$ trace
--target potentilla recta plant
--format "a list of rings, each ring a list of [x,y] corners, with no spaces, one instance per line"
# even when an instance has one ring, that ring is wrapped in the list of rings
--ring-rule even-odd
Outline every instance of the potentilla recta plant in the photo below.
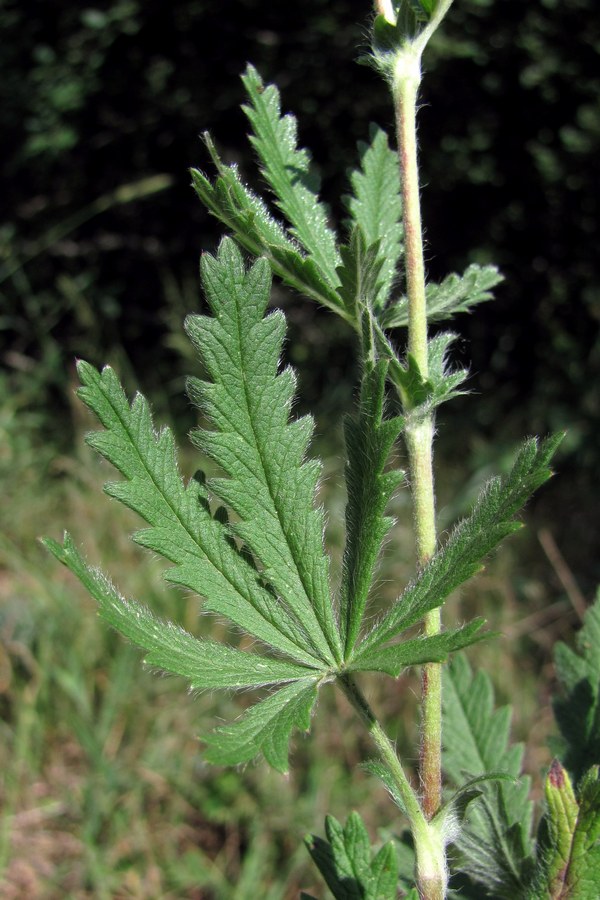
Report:
[[[370,734],[375,757],[364,764],[390,791],[390,824],[404,819],[410,836],[373,851],[360,814],[351,811],[345,825],[328,816],[325,838],[308,837],[307,847],[335,898],[390,900],[399,896],[437,900],[446,897],[600,897],[598,743],[600,660],[600,610],[591,608],[578,652],[562,648],[557,658],[565,695],[556,708],[563,735],[561,763],[555,759],[546,783],[546,812],[536,839],[527,779],[521,778],[522,747],[509,744],[510,710],[495,710],[489,677],[472,672],[461,650],[486,637],[483,620],[442,624],[442,608],[447,597],[481,569],[483,559],[520,525],[517,517],[532,492],[546,481],[560,436],[524,442],[509,474],[489,480],[469,515],[441,541],[436,533],[432,443],[436,408],[462,392],[467,372],[449,364],[453,332],[428,333],[428,322],[442,322],[489,299],[500,278],[495,267],[474,265],[437,283],[426,283],[417,166],[416,114],[423,52],[453,0],[378,0],[372,27],[371,62],[389,84],[395,109],[397,151],[383,131],[373,126],[351,178],[347,220],[340,235],[332,228],[307,151],[297,147],[295,118],[281,114],[279,92],[249,66],[243,76],[252,143],[270,194],[269,202],[254,194],[205,137],[216,175],[191,172],[199,198],[228,231],[216,254],[201,257],[201,280],[210,315],[189,315],[184,326],[202,362],[205,379],[190,378],[187,392],[208,425],[192,432],[193,445],[219,468],[220,475],[207,479],[201,470],[186,483],[179,474],[173,437],[166,427],[157,432],[145,397],[127,398],[114,371],[79,362],[80,396],[103,427],[86,439],[123,477],[104,486],[107,493],[137,512],[146,523],[133,540],[171,562],[164,578],[201,596],[205,607],[255,640],[251,651],[194,636],[121,595],[106,577],[86,564],[71,537],[44,543],[89,589],[107,622],[144,650],[147,665],[185,677],[193,690],[260,690],[259,699],[234,721],[202,734],[204,759],[220,765],[238,765],[259,758],[285,773],[294,731],[308,731],[320,687],[334,682],[356,710],[356,723]],[[297,384],[292,370],[279,365],[287,322],[280,311],[267,312],[272,276],[342,318],[354,331],[360,372],[355,411],[345,421],[347,503],[342,579],[333,591],[323,537],[324,515],[314,502],[321,464],[308,455],[313,420],[290,415]],[[374,672],[393,680],[415,665],[422,670],[420,763],[412,779],[361,687],[362,672]],[[394,523],[385,510],[395,490],[412,491],[417,569],[392,606],[374,618],[369,603],[382,544]],[[408,475],[395,468],[389,457],[398,439],[407,447]]]

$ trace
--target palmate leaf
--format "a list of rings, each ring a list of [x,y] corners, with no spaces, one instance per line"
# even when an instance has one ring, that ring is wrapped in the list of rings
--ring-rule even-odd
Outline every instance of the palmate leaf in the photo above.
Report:
[[[297,125],[295,117],[291,115],[281,116],[279,90],[273,85],[264,85],[256,69],[249,65],[242,79],[248,95],[250,103],[242,107],[253,127],[250,139],[260,158],[262,174],[272,189],[277,203],[291,225],[292,233],[308,253],[333,289],[338,285],[336,270],[340,260],[335,235],[327,221],[327,212],[318,199],[320,186],[318,177],[310,165],[310,157],[306,150],[297,148]]]
[[[358,646],[351,662],[356,665],[375,648],[385,643],[421,619],[425,613],[442,605],[451,592],[481,569],[483,559],[503,538],[522,527],[515,517],[532,493],[552,475],[548,463],[563,437],[560,433],[541,442],[530,438],[521,449],[508,476],[492,478],[484,488],[471,514],[456,526],[446,543],[433,557],[388,612]]]
[[[44,543],[51,553],[79,579],[98,604],[101,617],[134,644],[146,651],[144,662],[148,665],[186,678],[194,690],[226,688],[235,689],[255,687],[301,679],[304,684],[308,676],[319,677],[321,673],[306,667],[288,662],[238,650],[215,641],[195,638],[173,622],[162,620],[155,616],[143,605],[123,597],[102,573],[87,566],[74,544],[70,535],[66,534],[63,545],[47,538]]]
[[[189,316],[185,328],[201,356],[212,383],[195,379],[189,381],[189,393],[216,430],[197,429],[193,436],[194,443],[217,462],[229,477],[211,479],[209,489],[226,503],[241,520],[231,527],[261,563],[264,576],[307,632],[312,651],[328,664],[341,661],[341,642],[333,615],[328,582],[328,561],[323,546],[323,514],[312,507],[321,466],[315,461],[303,461],[314,425],[310,417],[288,422],[296,380],[290,368],[278,374],[279,359],[285,331],[285,318],[279,311],[263,318],[269,298],[271,279],[268,263],[260,258],[246,274],[240,252],[231,239],[223,240],[216,258],[205,253],[201,265],[204,288],[214,317]]]
[[[462,275],[450,274],[439,284],[430,283],[426,287],[427,318],[429,322],[446,320],[461,312],[468,312],[474,305],[493,299],[492,289],[504,279],[493,265],[481,266],[472,263]],[[408,297],[402,297],[386,309],[382,317],[382,323],[385,328],[408,327]]]
[[[600,763],[600,590],[595,602],[585,614],[583,626],[576,637],[576,652],[560,641],[555,648],[555,661],[557,676],[562,689],[561,695],[554,699],[554,711],[564,742],[564,751],[561,755],[562,761],[577,782],[590,767]]]
[[[325,824],[327,840],[313,835],[306,838],[306,844],[313,860],[319,869],[336,900],[396,900],[398,889],[398,865],[394,844],[389,842],[373,855],[367,830],[359,814],[353,811],[344,826],[332,816],[327,816]]]
[[[248,633],[275,649],[299,661],[318,665],[323,663],[315,653],[304,625],[264,586],[262,578],[246,557],[233,546],[227,526],[211,515],[205,487],[193,478],[186,486],[179,475],[172,432],[166,428],[156,433],[146,399],[138,394],[130,405],[113,370],[107,367],[100,373],[86,362],[79,362],[78,371],[82,385],[77,394],[97,417],[106,430],[89,434],[85,440],[121,472],[125,480],[106,484],[104,491],[138,513],[151,526],[132,535],[136,542],[171,561],[175,565],[164,574],[168,581],[189,588],[205,598],[205,609],[224,616]]]
[[[313,505],[320,465],[304,458],[313,427],[309,418],[288,422],[295,384],[292,370],[277,371],[286,322],[280,312],[263,318],[269,297],[270,275],[268,262],[260,260],[246,273],[239,249],[226,238],[215,259],[206,255],[202,262],[203,283],[214,318],[190,316],[185,326],[199,351],[211,382],[192,381],[189,390],[215,430],[198,429],[194,438],[219,465],[227,477],[191,479],[187,486],[179,475],[172,435],[167,428],[157,434],[145,399],[138,394],[130,405],[112,369],[100,373],[86,363],[79,363],[80,396],[106,429],[87,436],[88,443],[117,468],[125,480],[105,485],[106,492],[140,514],[150,526],[135,533],[134,540],[175,564],[166,573],[167,580],[191,588],[205,598],[205,607],[230,619],[235,625],[292,661],[247,652],[194,638],[174,624],[161,622],[141,605],[124,599],[101,574],[87,567],[68,536],[63,547],[50,540],[46,546],[79,577],[99,603],[102,615],[128,638],[146,650],[148,663],[188,678],[193,688],[246,688],[270,684],[284,686],[249,710],[238,723],[220,728],[206,739],[208,759],[225,763],[244,762],[262,753],[277,770],[286,770],[289,738],[294,727],[307,729],[319,682],[330,677],[341,657],[341,641],[333,615],[329,593],[327,560],[323,548],[323,516]],[[230,526],[225,506],[211,514],[209,488],[237,514]]]
[[[508,706],[495,710],[493,689],[489,677],[481,671],[474,676],[464,656],[456,656],[444,671],[444,707],[443,724],[444,746],[443,768],[448,778],[458,789],[470,778],[492,772],[513,776],[515,782],[480,783],[478,787],[483,796],[471,805],[468,821],[456,842],[461,857],[457,868],[486,889],[489,897],[511,899],[525,895],[525,888],[531,876],[533,847],[530,833],[533,807],[528,798],[529,778],[520,778],[523,746],[509,744],[511,710]]]
[[[346,199],[354,225],[360,227],[368,247],[378,244],[378,254],[382,265],[378,289],[372,303],[373,310],[381,310],[386,303],[396,276],[398,263],[403,247],[402,201],[401,197],[398,156],[389,146],[387,136],[379,127],[371,126],[371,144],[359,143],[359,150],[361,157],[361,168],[352,172],[350,178],[354,194]]]

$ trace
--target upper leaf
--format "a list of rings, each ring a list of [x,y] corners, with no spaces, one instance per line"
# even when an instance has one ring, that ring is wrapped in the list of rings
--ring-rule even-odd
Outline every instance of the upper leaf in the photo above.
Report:
[[[251,104],[242,107],[254,129],[250,139],[260,158],[262,173],[272,189],[278,205],[292,226],[292,232],[317,265],[332,287],[336,287],[338,283],[336,268],[339,263],[335,234],[328,226],[326,210],[318,200],[319,180],[311,166],[308,151],[297,149],[297,125],[295,117],[291,115],[281,116],[279,92],[274,85],[264,85],[257,71],[250,64],[242,78]]]
[[[427,340],[428,362],[428,380],[422,383],[426,390],[421,389],[423,399],[419,399],[417,387],[417,403],[412,412],[413,419],[429,414],[439,406],[453,398],[466,392],[460,387],[468,377],[468,369],[451,369],[448,363],[448,349],[456,338],[455,334],[451,332],[442,332]]]
[[[346,418],[345,433],[347,453],[346,480],[348,495],[346,510],[346,542],[343,561],[343,576],[340,598],[340,625],[345,643],[347,657],[351,652],[359,633],[376,563],[383,540],[393,523],[393,519],[384,515],[385,509],[394,491],[403,479],[401,470],[384,471],[391,448],[404,425],[401,417],[383,420],[384,397],[387,363],[381,360],[373,370],[363,376],[357,418]]]
[[[138,513],[151,526],[134,534],[134,540],[176,564],[164,574],[167,580],[190,588],[205,598],[205,608],[224,616],[250,634],[276,649],[302,662],[322,664],[321,658],[316,654],[303,623],[265,587],[262,578],[248,559],[237,550],[225,525],[211,515],[206,488],[193,478],[186,486],[179,473],[172,434],[168,428],[156,433],[146,399],[138,394],[130,405],[113,370],[107,367],[100,373],[86,362],[79,362],[78,370],[82,386],[77,393],[97,417],[106,430],[89,434],[85,440],[119,470],[125,481],[105,484],[105,491]]]
[[[523,746],[509,744],[511,710],[507,706],[495,711],[493,690],[489,677],[481,671],[474,676],[464,656],[456,656],[444,670],[443,763],[444,771],[455,786],[460,787],[470,778],[493,772],[514,776],[515,782],[477,783],[483,795],[476,803],[471,804],[468,821],[456,842],[462,859],[459,869],[488,890],[495,899],[522,897],[531,872],[533,848],[531,836],[532,805],[528,799],[529,778],[520,778]]]
[[[342,246],[340,250],[342,262],[336,269],[341,283],[338,292],[339,296],[346,309],[351,312],[355,321],[359,321],[362,308],[372,309],[377,299],[382,284],[381,275],[383,262],[378,241],[368,246],[361,228],[357,225],[353,231],[348,245]]]
[[[470,516],[457,525],[444,546],[438,551],[382,619],[359,646],[355,659],[386,642],[419,620],[429,611],[440,606],[453,590],[481,569],[483,559],[504,537],[521,528],[515,517],[534,490],[552,476],[548,464],[563,435],[556,435],[539,443],[534,439],[528,440],[521,449],[508,476],[492,478],[484,488]]]
[[[398,156],[389,146],[387,136],[383,130],[372,125],[370,144],[358,143],[361,156],[361,168],[353,171],[350,176],[354,194],[346,199],[354,223],[361,228],[368,246],[378,244],[382,267],[379,287],[372,304],[374,309],[383,309],[398,271],[397,266],[403,247],[402,204]]]
[[[429,322],[446,320],[461,312],[467,312],[476,304],[493,299],[492,289],[502,281],[503,277],[495,266],[489,265],[483,267],[472,263],[462,275],[450,274],[439,284],[426,284],[426,295],[427,317]],[[385,328],[408,327],[408,297],[402,297],[383,312],[382,323]]]
[[[155,616],[143,605],[121,596],[107,578],[97,570],[88,567],[77,550],[70,536],[66,533],[63,546],[48,538],[43,542],[53,555],[76,575],[99,605],[100,615],[123,635],[146,652],[144,663],[187,678],[193,690],[224,688],[240,689],[279,683],[321,675],[309,668],[284,661],[238,650],[215,641],[195,638],[173,622],[162,620]]]
[[[321,465],[304,459],[313,428],[312,420],[308,417],[289,423],[296,378],[289,368],[278,375],[279,359],[285,331],[285,318],[279,311],[263,318],[269,298],[271,278],[268,263],[260,258],[247,273],[238,249],[230,239],[223,240],[216,258],[205,253],[201,264],[203,284],[214,317],[188,316],[185,328],[201,356],[211,382],[190,379],[189,393],[216,430],[199,429],[193,433],[193,442],[218,463],[229,477],[211,479],[208,487],[240,517],[231,530],[242,539],[263,567],[263,575],[305,629],[313,652],[327,663],[341,661],[341,643],[333,615],[328,582],[328,562],[323,546],[323,511],[314,509],[314,496]]]
[[[583,626],[577,636],[577,653],[561,641],[555,647],[555,662],[558,679],[562,688],[562,695],[553,700],[555,715],[566,746],[563,761],[577,782],[589,767],[600,762],[600,590],[595,602],[585,614]]]
[[[273,272],[292,288],[333,310],[351,322],[353,318],[346,312],[338,294],[323,275],[313,260],[302,252],[297,243],[272,216],[263,201],[242,183],[235,166],[226,166],[220,159],[208,135],[206,141],[218,174],[214,186],[199,170],[192,170],[192,183],[198,195],[209,211],[231,231],[240,245],[256,256],[264,255],[270,262]]]
[[[386,6],[385,15],[376,15],[373,26],[372,62],[378,70],[394,84],[402,77],[403,67],[396,64],[404,58],[412,58],[418,60],[428,42],[438,27],[454,0],[393,0]]]

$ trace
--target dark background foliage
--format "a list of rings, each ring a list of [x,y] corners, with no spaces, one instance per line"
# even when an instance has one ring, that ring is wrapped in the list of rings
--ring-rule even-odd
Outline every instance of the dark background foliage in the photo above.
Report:
[[[0,104],[4,201],[0,220],[1,389],[13,395],[17,411],[34,423],[38,439],[65,446],[72,439],[68,400],[74,356],[115,361],[162,404],[180,397],[189,359],[180,360],[180,320],[198,302],[196,263],[201,249],[214,247],[221,231],[192,196],[187,169],[209,166],[198,133],[210,128],[227,160],[238,161],[249,180],[256,178],[246,142],[239,74],[249,60],[282,90],[284,107],[299,115],[301,141],[312,149],[335,220],[343,219],[344,171],[354,163],[356,141],[366,137],[370,120],[392,130],[392,115],[385,88],[373,71],[354,62],[365,42],[365,23],[371,7],[363,0],[311,0],[290,4],[243,0],[213,4],[200,0],[118,0],[89,4],[4,0],[0,5]],[[587,589],[599,576],[594,549],[594,472],[597,461],[600,294],[596,258],[599,167],[600,18],[595,0],[458,0],[428,57],[420,124],[423,194],[430,278],[437,279],[474,261],[498,263],[507,278],[495,302],[455,321],[461,356],[471,361],[473,393],[440,417],[453,425],[441,445],[449,460],[472,455],[484,467],[489,440],[510,448],[522,434],[568,428],[567,452],[560,463],[562,486],[545,495],[564,551]],[[352,374],[348,364],[351,336],[339,321],[303,302],[289,306],[291,325],[290,358],[300,370],[304,399],[329,416],[351,396]],[[183,400],[177,400],[174,415],[183,430],[188,424]],[[117,192],[130,185],[130,200]],[[279,289],[275,300],[290,305]]]

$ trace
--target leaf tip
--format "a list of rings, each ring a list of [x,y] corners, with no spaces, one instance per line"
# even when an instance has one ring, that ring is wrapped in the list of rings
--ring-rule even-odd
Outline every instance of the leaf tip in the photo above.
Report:
[[[548,780],[550,785],[555,788],[560,789],[565,785],[565,771],[557,758],[555,758],[552,763],[548,775]]]

